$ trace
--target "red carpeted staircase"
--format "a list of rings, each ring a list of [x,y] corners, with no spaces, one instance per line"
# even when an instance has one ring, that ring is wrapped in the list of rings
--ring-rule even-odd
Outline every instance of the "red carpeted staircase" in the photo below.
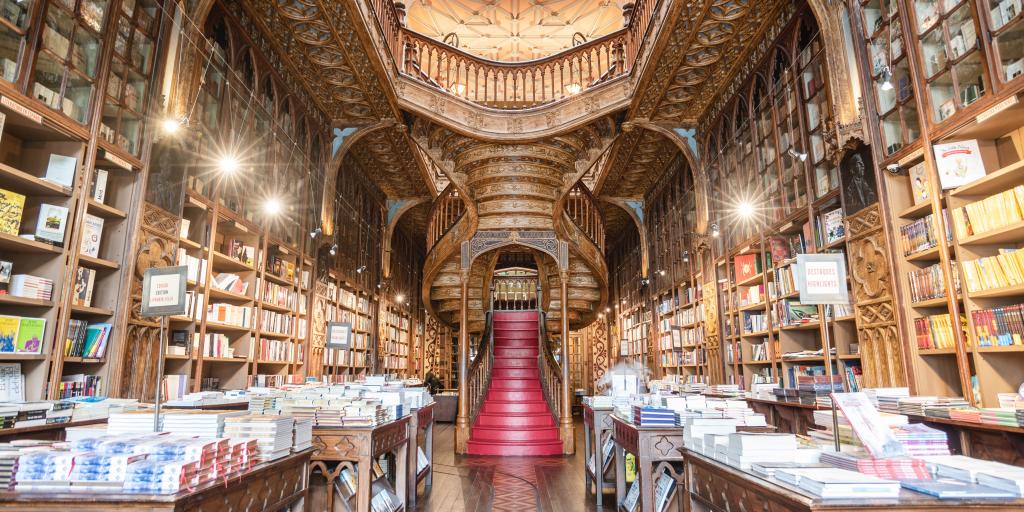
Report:
[[[468,453],[476,455],[524,456],[562,455],[562,445],[557,427],[543,395],[537,363],[538,353],[538,313],[525,311],[494,312],[494,365],[489,390],[472,430],[468,445]]]

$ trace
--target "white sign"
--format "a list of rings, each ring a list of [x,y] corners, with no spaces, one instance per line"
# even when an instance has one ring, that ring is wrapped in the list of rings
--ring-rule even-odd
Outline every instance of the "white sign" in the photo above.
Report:
[[[143,298],[141,308],[141,314],[146,317],[153,316],[167,316],[184,314],[186,310],[185,289],[187,278],[187,267],[182,266],[174,267],[155,267],[146,269],[143,278]]]
[[[327,329],[327,346],[330,348],[347,349],[351,347],[352,325],[347,322],[329,322]]]
[[[798,254],[797,259],[797,274],[798,286],[801,304],[848,304],[849,300],[846,282],[846,268],[844,255],[836,253],[828,254]]]

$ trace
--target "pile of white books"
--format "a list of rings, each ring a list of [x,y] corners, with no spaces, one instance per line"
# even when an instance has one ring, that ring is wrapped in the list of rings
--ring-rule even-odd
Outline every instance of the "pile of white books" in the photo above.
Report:
[[[728,464],[748,471],[753,463],[770,462],[796,462],[795,458],[798,447],[796,436],[792,434],[769,434],[733,433],[728,435]]]
[[[152,410],[137,410],[110,414],[107,427],[107,433],[113,435],[129,435],[154,433],[154,418],[155,412]],[[162,429],[162,417],[160,427]]]
[[[292,447],[293,437],[294,419],[288,416],[254,415],[232,416],[225,420],[224,434],[233,439],[253,439],[257,440],[258,457],[261,462],[271,461],[289,455]]]
[[[613,407],[614,403],[614,397],[601,395],[596,396],[586,397],[583,400],[585,404],[593,408],[609,408]]]
[[[909,388],[903,387],[897,387],[895,388],[869,388],[864,390],[865,394],[880,412],[899,413],[899,400],[910,396]]]
[[[977,459],[960,455],[922,457],[938,477],[943,477],[965,482],[978,484],[1014,493],[1019,496],[1024,496],[1024,468],[997,462]]]
[[[733,418],[693,417],[685,418],[684,429],[684,443],[687,449],[702,453],[709,456],[713,456],[714,448],[708,450],[709,446],[705,446],[705,435],[709,434],[720,435],[727,435],[736,432],[736,428],[739,422]]]
[[[245,410],[233,411],[196,410],[176,410],[163,413],[162,430],[177,435],[218,438],[224,436],[224,423],[226,418],[248,414]]]
[[[775,471],[775,478],[826,499],[848,498],[853,499],[896,499],[899,495],[901,487],[899,481],[883,479],[853,471],[835,468],[799,468],[795,469],[779,469]]]
[[[309,418],[295,418],[293,426],[293,432],[292,451],[298,452],[306,449],[312,447],[313,432],[313,420]]]

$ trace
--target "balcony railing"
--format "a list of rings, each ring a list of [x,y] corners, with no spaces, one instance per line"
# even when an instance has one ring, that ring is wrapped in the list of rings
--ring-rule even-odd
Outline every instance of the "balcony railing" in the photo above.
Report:
[[[454,186],[450,183],[434,201],[430,215],[427,233],[427,249],[432,249],[438,242],[464,214],[466,209],[465,203]]]
[[[504,311],[517,311],[536,310],[538,306],[539,289],[537,277],[495,277],[492,282],[491,289],[491,302],[495,310]]]
[[[404,75],[471,102],[497,109],[524,109],[559,101],[627,74],[632,71],[649,28],[653,12],[659,0],[638,0],[626,15],[626,26],[622,29],[548,57],[524,62],[500,62],[482,58],[408,29],[402,25],[402,17],[396,10],[392,0],[369,0],[388,46],[399,70]]]
[[[565,206],[565,212],[574,223],[599,249],[604,250],[605,238],[605,233],[602,219],[594,197],[588,188],[583,182],[579,180],[570,191]]]

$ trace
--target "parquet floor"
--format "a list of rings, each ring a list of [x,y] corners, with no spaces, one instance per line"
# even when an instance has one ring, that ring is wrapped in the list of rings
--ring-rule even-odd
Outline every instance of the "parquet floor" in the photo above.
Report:
[[[577,424],[577,452],[574,456],[552,457],[517,457],[455,456],[454,451],[454,425],[438,423],[435,427],[433,460],[434,464],[433,489],[429,496],[420,498],[415,509],[420,512],[580,512],[597,510],[592,500],[587,498],[584,487],[583,432],[582,423]],[[606,495],[605,509],[612,510],[613,497]]]

